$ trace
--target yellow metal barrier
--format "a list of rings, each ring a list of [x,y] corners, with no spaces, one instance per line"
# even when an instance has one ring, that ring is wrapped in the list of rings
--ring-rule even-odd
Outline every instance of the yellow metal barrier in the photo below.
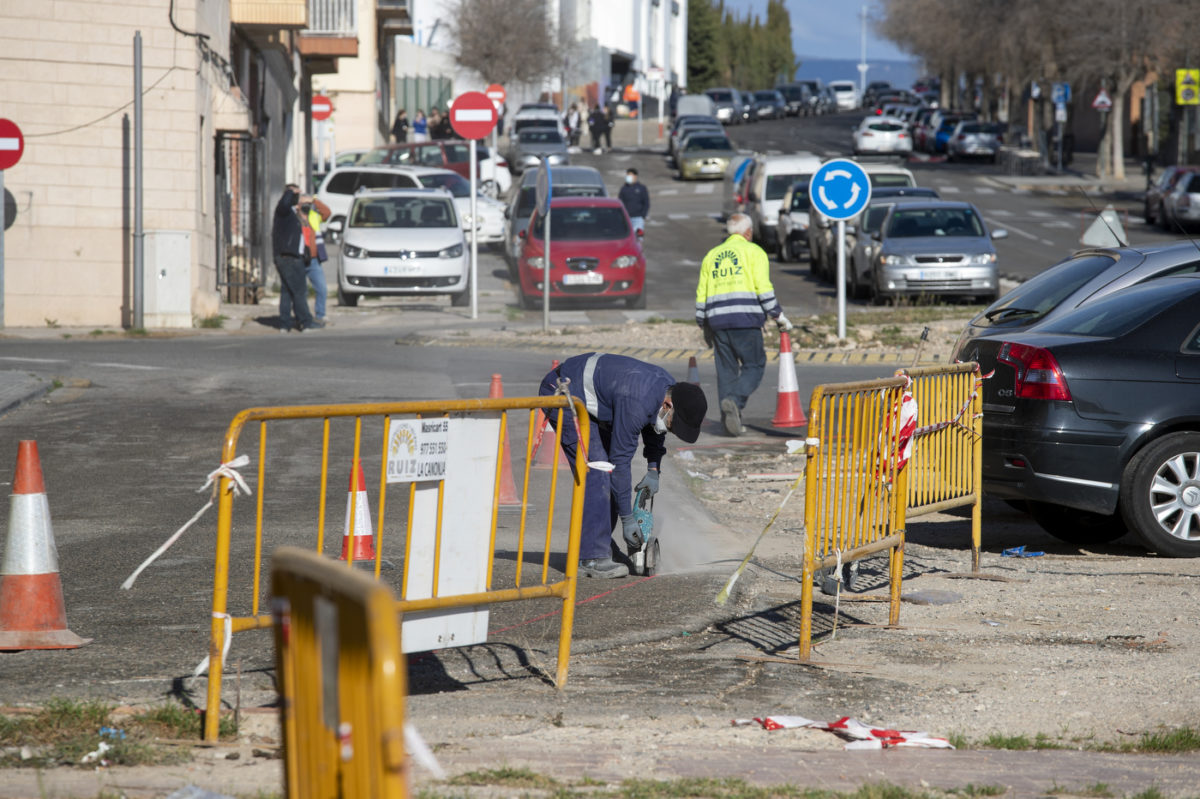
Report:
[[[395,597],[387,587],[365,575],[342,566],[313,552],[283,546],[273,554],[271,580],[285,770],[285,795],[291,799],[340,796],[403,799],[409,795],[409,772],[404,737],[407,666],[401,647]]]
[[[817,386],[813,392],[809,411],[805,474],[805,541],[803,559],[799,660],[808,660],[811,650],[813,585],[816,570],[839,566],[884,550],[889,550],[890,601],[889,624],[896,625],[899,619],[905,517],[906,469],[901,468],[901,407],[906,381],[901,378],[887,378],[870,381]]]
[[[221,457],[224,464],[234,461],[244,428],[258,423],[257,472],[252,554],[243,542],[237,563],[241,575],[249,568],[248,584],[238,593],[236,612],[230,608],[230,564],[233,547],[233,481],[227,474],[220,477],[207,697],[204,739],[217,739],[223,670],[223,654],[232,633],[270,627],[272,618],[260,608],[263,546],[292,543],[311,534],[315,551],[323,552],[332,422],[342,419],[353,426],[352,446],[339,453],[356,465],[364,451],[364,419],[379,423],[379,486],[375,534],[375,577],[379,579],[386,542],[403,535],[403,582],[396,608],[405,614],[471,608],[491,603],[554,597],[562,600],[556,681],[561,688],[567,680],[574,605],[590,421],[583,403],[563,397],[543,397],[250,408],[235,415],[226,434]],[[491,505],[485,589],[445,593],[441,587],[453,573],[443,565],[443,524],[456,521],[464,499],[478,500],[480,485],[466,486],[459,497],[446,495],[446,476],[409,485],[400,493],[407,504],[407,518],[392,525],[387,518],[390,432],[393,423],[401,433],[409,421],[437,419],[494,419],[495,438],[471,437],[470,447],[496,453],[494,475],[484,491],[490,491]],[[582,446],[577,449],[566,530],[564,575],[551,580],[550,561],[559,470],[551,470],[540,578],[523,586],[526,527],[531,503],[530,482],[533,448],[542,415],[556,414],[555,434],[541,444],[559,449],[564,422],[576,417]],[[295,470],[306,454],[320,466],[319,485],[304,484],[290,473],[285,498],[299,505],[317,496],[317,513],[310,530],[281,530],[265,518],[265,495],[275,487],[267,482],[268,428],[309,419],[308,436],[277,454],[282,470]],[[524,410],[528,418],[523,479],[517,491],[522,500],[512,587],[493,588],[496,535],[503,453],[511,413]],[[414,523],[419,503],[426,522],[435,521],[433,537],[414,552]],[[421,560],[432,569],[432,579],[423,582],[410,571],[410,562]],[[349,503],[348,530],[356,530],[356,502]],[[436,485],[436,504],[430,498],[432,493],[417,487]],[[303,501],[296,498],[311,486]]]
[[[980,389],[981,379],[978,364],[969,362],[942,366],[897,370],[896,377],[910,377],[912,391],[919,408],[919,425],[914,438],[914,451],[908,470],[907,517],[912,517],[969,505],[972,509],[972,571],[980,570],[981,522],[982,403]]]

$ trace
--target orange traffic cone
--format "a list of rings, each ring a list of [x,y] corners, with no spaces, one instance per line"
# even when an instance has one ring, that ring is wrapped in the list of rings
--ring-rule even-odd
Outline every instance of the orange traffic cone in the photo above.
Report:
[[[370,512],[363,471],[359,462],[355,460],[350,480],[343,543],[340,560],[374,561],[376,556],[371,529]],[[351,521],[352,509],[354,518],[353,533],[351,529]]]
[[[507,427],[501,455],[502,460],[499,481],[499,504],[503,506],[521,506],[521,501],[517,494],[511,466],[511,452]],[[503,398],[502,375],[493,373],[489,390],[489,398],[496,399]]]
[[[0,579],[0,650],[67,649],[80,647],[92,640],[81,638],[67,629],[64,602],[50,517],[36,441],[19,441],[17,461],[10,504],[9,528]]]
[[[700,380],[697,361],[694,355],[689,358],[687,382],[697,385],[700,385]]]
[[[798,383],[796,375],[794,355],[791,349],[790,337],[787,332],[781,331],[780,338],[779,372],[777,402],[777,409],[771,423],[774,427],[787,428],[807,426],[807,419],[800,405]]]

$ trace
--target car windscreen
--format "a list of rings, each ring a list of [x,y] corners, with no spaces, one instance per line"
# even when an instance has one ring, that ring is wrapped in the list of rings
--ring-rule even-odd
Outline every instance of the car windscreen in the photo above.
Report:
[[[1054,266],[1023,282],[990,306],[977,319],[973,320],[973,324],[985,326],[1019,315],[1023,321],[1035,321],[1058,306],[1070,295],[1102,272],[1110,268],[1117,261],[1113,256],[1094,254],[1075,257]]]
[[[981,237],[985,235],[982,223],[976,214],[969,208],[928,208],[902,209],[898,208],[892,216],[887,227],[887,236],[895,238],[928,237]]]
[[[883,205],[870,205],[863,216],[861,226],[863,231],[869,234],[878,230],[891,208],[890,204]]]
[[[607,206],[603,207],[555,207],[551,209],[551,241],[586,241],[619,240],[627,238],[631,232],[623,209],[616,207]],[[539,216],[533,226],[533,236],[538,239],[544,238],[544,218]]]
[[[1047,321],[1037,326],[1036,332],[1089,336],[1108,338],[1122,336],[1144,323],[1153,319],[1164,310],[1181,301],[1178,282],[1173,280],[1166,280],[1143,283],[1080,306],[1058,318]],[[1194,291],[1188,294],[1194,298]]]
[[[878,122],[867,125],[870,130],[877,132],[890,133],[895,133],[904,130],[904,126],[898,123],[886,122]]]
[[[711,91],[706,93],[714,102],[721,103],[733,103],[733,98],[732,93],[725,91]]]
[[[958,132],[965,134],[978,134],[982,132],[985,132],[983,126],[977,123],[968,123],[962,125]]]
[[[443,145],[447,163],[465,163],[469,162],[470,154],[469,145],[465,144],[450,144]]]
[[[759,91],[754,94],[756,101],[769,102],[774,102],[776,99],[776,94],[772,91]]]
[[[1200,175],[1193,175],[1189,180],[1185,190],[1188,194],[1200,193]]]
[[[789,211],[797,211],[806,212],[810,210],[810,200],[808,192],[808,182],[794,184],[792,191],[791,201]]]
[[[421,175],[420,180],[423,186],[427,188],[443,188],[449,190],[454,197],[470,197],[470,182],[456,173]]]
[[[519,119],[514,122],[513,130],[517,132],[532,128],[546,128],[557,129],[557,120],[548,118],[528,118],[526,119]]]
[[[913,180],[908,176],[903,174],[873,173],[868,175],[872,188],[880,188],[909,187],[913,186]]]
[[[731,151],[733,149],[728,139],[722,136],[693,136],[688,139],[684,151],[720,150]]]
[[[350,214],[349,227],[354,228],[439,228],[458,227],[453,202],[447,199],[434,197],[379,197],[375,198],[359,198],[355,203]]]
[[[532,144],[560,144],[564,141],[561,136],[555,128],[537,128],[522,130],[519,134],[519,139],[521,143]]]
[[[798,181],[804,181],[806,184],[812,175],[790,174],[767,175],[763,200],[782,200],[788,189]]]
[[[552,197],[596,197],[605,196],[605,191],[602,186],[594,185],[567,185],[553,184],[552,189]],[[536,186],[522,186],[520,192],[517,204],[517,216],[522,217],[530,217],[536,205],[537,197]]]

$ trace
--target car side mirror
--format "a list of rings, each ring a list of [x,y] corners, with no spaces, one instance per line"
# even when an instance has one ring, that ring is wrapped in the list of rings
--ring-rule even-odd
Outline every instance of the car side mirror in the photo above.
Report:
[[[524,230],[522,230],[518,232],[518,238],[523,239],[525,239],[528,233]]]
[[[343,229],[343,220],[339,218],[328,221],[325,223],[325,227],[336,234],[340,234]]]
[[[1005,229],[992,230],[991,235],[991,239],[1003,239],[1008,237],[1008,231]]]

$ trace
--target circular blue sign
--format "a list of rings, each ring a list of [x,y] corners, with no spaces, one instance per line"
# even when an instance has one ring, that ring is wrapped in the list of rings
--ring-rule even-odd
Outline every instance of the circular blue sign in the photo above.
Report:
[[[858,163],[847,159],[835,159],[826,162],[814,173],[810,181],[809,191],[810,203],[825,216],[835,221],[849,219],[862,212],[870,201],[871,185],[868,175]]]

